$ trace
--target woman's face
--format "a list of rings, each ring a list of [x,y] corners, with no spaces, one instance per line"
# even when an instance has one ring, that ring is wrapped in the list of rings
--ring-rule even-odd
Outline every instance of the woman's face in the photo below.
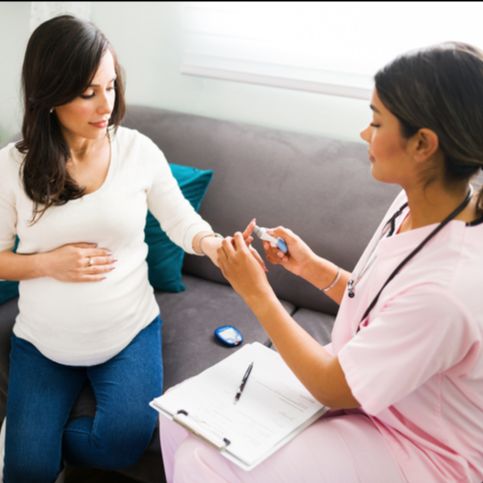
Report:
[[[83,139],[95,140],[105,136],[108,125],[108,121],[112,112],[115,101],[115,81],[116,77],[114,60],[111,53],[108,49],[101,59],[100,63],[90,86],[78,97],[66,104],[59,106],[53,108],[61,125],[63,133],[68,141],[77,141]]]
[[[371,162],[371,171],[374,178],[380,181],[390,183],[395,183],[404,186],[407,181],[410,174],[410,169],[412,165],[408,150],[408,140],[404,138],[401,134],[400,124],[397,118],[383,105],[378,96],[375,90],[371,98],[372,120],[368,127],[360,133],[361,138],[368,143],[369,153],[369,158]]]

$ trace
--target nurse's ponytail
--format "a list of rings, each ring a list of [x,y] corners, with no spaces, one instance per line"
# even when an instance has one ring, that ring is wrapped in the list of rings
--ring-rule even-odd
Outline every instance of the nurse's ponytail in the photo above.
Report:
[[[469,180],[481,173],[483,165],[483,51],[473,46],[458,42],[447,42],[409,52],[398,57],[379,71],[375,76],[375,89],[384,106],[396,116],[400,122],[403,136],[409,138],[422,128],[428,128],[437,134],[440,148],[445,160],[445,177],[448,184]],[[483,215],[483,188],[479,189],[477,210]]]

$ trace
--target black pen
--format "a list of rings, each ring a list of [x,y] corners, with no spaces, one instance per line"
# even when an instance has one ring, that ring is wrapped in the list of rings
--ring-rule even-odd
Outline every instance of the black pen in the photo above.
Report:
[[[249,376],[252,370],[254,362],[251,362],[246,371],[244,375],[237,393],[236,394],[234,399],[234,403],[238,402],[241,396]]]

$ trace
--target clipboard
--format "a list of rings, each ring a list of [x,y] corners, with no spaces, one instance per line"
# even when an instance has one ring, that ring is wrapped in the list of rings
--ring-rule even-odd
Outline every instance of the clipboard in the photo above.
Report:
[[[257,342],[246,345],[211,367],[175,386],[159,397],[151,401],[150,405],[162,415],[173,420],[218,449],[222,455],[243,469],[249,471],[263,461],[325,413],[329,409],[314,398],[295,376],[277,352]],[[235,404],[234,398],[246,369],[250,362],[254,362],[253,369],[240,400]]]

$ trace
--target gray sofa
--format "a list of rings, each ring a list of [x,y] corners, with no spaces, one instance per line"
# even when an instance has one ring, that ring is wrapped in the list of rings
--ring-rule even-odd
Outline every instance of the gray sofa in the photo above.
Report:
[[[366,146],[362,143],[344,142],[324,137],[283,131],[224,121],[160,109],[131,105],[128,110],[124,125],[145,133],[161,148],[170,162],[214,170],[213,178],[201,208],[201,215],[211,223],[215,230],[225,235],[244,228],[253,216],[261,226],[285,225],[297,233],[319,254],[350,270],[355,263],[383,214],[398,191],[396,186],[382,185],[371,178]],[[178,293],[155,292],[163,321],[163,341],[165,384],[167,388],[200,371],[231,353],[232,349],[222,347],[214,341],[213,330],[221,324],[232,324],[240,328],[247,342],[255,341],[268,342],[268,338],[252,314],[223,278],[220,272],[204,257],[186,256],[183,268],[186,291]],[[270,267],[269,277],[276,292],[290,314],[318,340],[323,343],[328,342],[337,306],[314,287],[277,267]],[[4,418],[7,387],[9,337],[17,311],[17,301],[13,300],[0,306],[0,420]],[[164,478],[157,431],[142,459],[135,467],[127,468],[121,472],[141,482],[163,482]],[[87,386],[74,410],[74,415],[92,414],[95,402]],[[69,468],[66,481],[77,471]],[[261,251],[260,241],[253,243]]]

